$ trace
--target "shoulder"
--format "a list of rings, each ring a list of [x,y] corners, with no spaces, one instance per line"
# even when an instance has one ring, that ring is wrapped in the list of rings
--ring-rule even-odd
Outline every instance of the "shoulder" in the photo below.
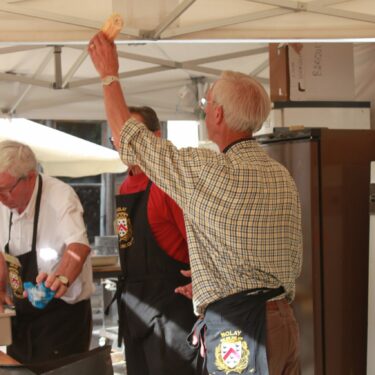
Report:
[[[171,210],[177,214],[181,214],[182,216],[182,211],[180,207],[175,201],[173,198],[172,198],[160,188],[156,185],[153,182],[150,189],[150,203],[156,206],[159,210],[163,210],[163,208],[166,210]]]
[[[70,194],[76,194],[73,188],[68,184],[64,182],[57,178],[49,176],[44,175],[42,176],[43,180],[43,189],[49,192],[54,193],[61,192],[59,193]]]
[[[68,184],[54,177],[43,175],[43,187],[44,203],[46,200],[50,203],[61,208],[61,207],[68,206],[72,203],[76,204],[78,203],[80,204],[79,198],[73,188]]]
[[[149,203],[154,204],[155,206],[160,208],[161,204],[163,206],[167,203],[169,196],[160,188],[154,183],[152,183],[150,188]]]

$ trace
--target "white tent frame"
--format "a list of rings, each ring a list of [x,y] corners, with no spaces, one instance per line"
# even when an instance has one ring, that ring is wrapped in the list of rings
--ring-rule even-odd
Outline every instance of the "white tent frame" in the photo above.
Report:
[[[192,25],[179,27],[172,26],[195,4],[201,0],[184,0],[168,13],[159,23],[156,27],[147,30],[125,27],[119,35],[123,38],[130,38],[132,42],[153,41],[162,42],[184,38],[190,39],[199,38],[200,33],[224,28],[229,26],[253,22],[266,19],[273,18],[289,14],[318,14],[368,23],[375,26],[375,15],[341,9],[336,6],[351,0],[312,0],[308,2],[304,1],[280,0],[246,0],[246,2],[270,6],[269,9],[216,20],[210,22],[196,23]],[[57,90],[69,90],[72,95],[68,98],[58,99],[55,104],[68,104],[74,102],[78,99],[87,101],[98,100],[101,94],[87,88],[100,82],[98,77],[79,79],[74,79],[76,73],[87,57],[87,44],[74,42],[48,44],[39,42],[4,47],[0,48],[0,56],[22,51],[39,50],[40,54],[45,54],[45,58],[41,61],[38,68],[31,74],[22,74],[11,72],[0,72],[0,82],[16,82],[27,85],[12,103],[5,108],[0,108],[0,117],[17,116],[17,110],[28,95],[31,89],[35,87]],[[120,80],[135,77],[172,70],[181,70],[199,73],[208,80],[212,80],[221,74],[221,70],[203,66],[208,63],[267,53],[267,45],[265,42],[260,48],[250,48],[245,51],[182,61],[170,59],[163,59],[120,51],[119,55],[120,59],[127,59],[149,64],[153,66],[130,71],[120,72]],[[72,25],[90,30],[96,30],[101,27],[101,23],[93,20],[33,9],[25,5],[32,5],[33,0],[0,0],[0,12],[7,13],[11,15],[24,16],[65,25]],[[62,56],[69,47],[81,51],[79,56],[71,65],[67,73],[63,77],[61,65]],[[268,84],[268,79],[261,77],[261,73],[268,67],[268,61],[264,60],[249,73],[257,77],[263,84]],[[47,80],[41,77],[46,66],[54,59],[55,74],[53,79]],[[55,103],[49,98],[45,100],[33,102],[32,107],[25,107],[29,110],[46,108]],[[112,0],[113,10],[123,11],[122,1]],[[181,112],[185,111],[190,117],[194,117],[194,108],[180,108]],[[163,104],[154,99],[154,103],[148,100],[148,104],[163,108]],[[160,84],[149,88],[153,91],[163,88],[165,84]],[[175,87],[180,87],[185,83],[177,82]],[[130,42],[119,40],[119,44]],[[129,98],[135,92],[128,92]]]

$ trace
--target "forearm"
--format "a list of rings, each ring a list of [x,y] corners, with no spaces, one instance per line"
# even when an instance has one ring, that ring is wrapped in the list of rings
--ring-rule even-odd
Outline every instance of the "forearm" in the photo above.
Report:
[[[105,107],[108,123],[111,129],[113,138],[114,138],[114,144],[118,150],[120,136],[120,132],[126,121],[130,118],[130,114],[124,97],[120,82],[115,81],[111,85],[103,86],[104,99]]]
[[[95,67],[99,74],[101,79],[103,79],[108,76],[118,76],[119,67],[117,51],[115,44],[111,41],[101,32],[98,32],[90,41],[88,50]],[[105,105],[108,122],[111,128],[115,143],[115,145],[118,149],[120,131],[126,121],[130,116],[123,94],[120,82],[115,81],[110,84],[103,86],[104,98]]]
[[[62,275],[67,277],[71,285],[81,272],[84,264],[90,252],[90,248],[83,244],[73,243],[68,245],[58,266],[55,272],[56,275]]]

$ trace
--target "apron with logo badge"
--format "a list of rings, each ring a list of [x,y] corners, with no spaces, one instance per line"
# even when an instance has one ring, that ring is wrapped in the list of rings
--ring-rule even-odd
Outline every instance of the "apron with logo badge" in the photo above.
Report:
[[[131,194],[121,195],[116,196],[117,209],[116,221],[119,240],[119,252],[121,265],[125,281],[119,311],[120,324],[119,328],[124,340],[128,375],[176,375],[195,375],[195,354],[186,343],[186,338],[196,320],[193,312],[191,300],[174,292],[176,287],[186,284],[191,280],[181,275],[180,269],[189,269],[187,265],[168,256],[159,246],[154,238],[148,221],[147,206],[150,190],[152,183],[148,182],[147,190]]]
[[[35,283],[38,273],[37,254],[36,249],[37,231],[42,192],[42,176],[39,175],[34,218],[32,244],[30,251],[16,257],[11,255],[9,246],[11,233],[12,219],[12,214],[10,215],[9,228],[9,237],[8,242],[5,246],[5,259],[8,266],[8,280],[13,293],[16,311],[16,316],[12,318],[12,344],[7,349],[7,353],[17,360],[22,363],[31,363],[42,362],[63,357],[71,354],[83,352],[88,349],[91,333],[91,306],[89,300],[79,302],[75,304],[68,304],[60,299],[54,299],[43,309],[37,309],[30,303],[28,299],[23,297],[23,283],[28,281]]]
[[[203,318],[196,323],[188,339],[192,347],[199,352],[203,344],[205,354],[202,373],[206,371],[211,375],[244,374],[269,375],[268,368],[266,346],[266,301],[284,293],[284,287],[274,289],[262,288],[244,291],[226,297],[208,305]]]

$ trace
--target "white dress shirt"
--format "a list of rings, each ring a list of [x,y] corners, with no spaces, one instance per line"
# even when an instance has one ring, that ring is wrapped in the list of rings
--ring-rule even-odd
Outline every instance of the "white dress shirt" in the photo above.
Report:
[[[43,175],[43,184],[38,226],[36,248],[37,254],[38,272],[43,271],[47,273],[53,272],[57,267],[67,246],[72,243],[79,243],[89,246],[83,216],[83,209],[77,195],[69,185],[55,178]],[[0,250],[3,251],[8,240],[10,211],[13,213],[12,219],[11,236],[9,247],[11,255],[17,256],[31,251],[35,208],[38,181],[37,181],[30,201],[24,212],[20,214],[15,210],[11,210],[0,203]],[[62,298],[66,303],[75,303],[90,298],[93,291],[91,260],[89,255],[80,274]]]

